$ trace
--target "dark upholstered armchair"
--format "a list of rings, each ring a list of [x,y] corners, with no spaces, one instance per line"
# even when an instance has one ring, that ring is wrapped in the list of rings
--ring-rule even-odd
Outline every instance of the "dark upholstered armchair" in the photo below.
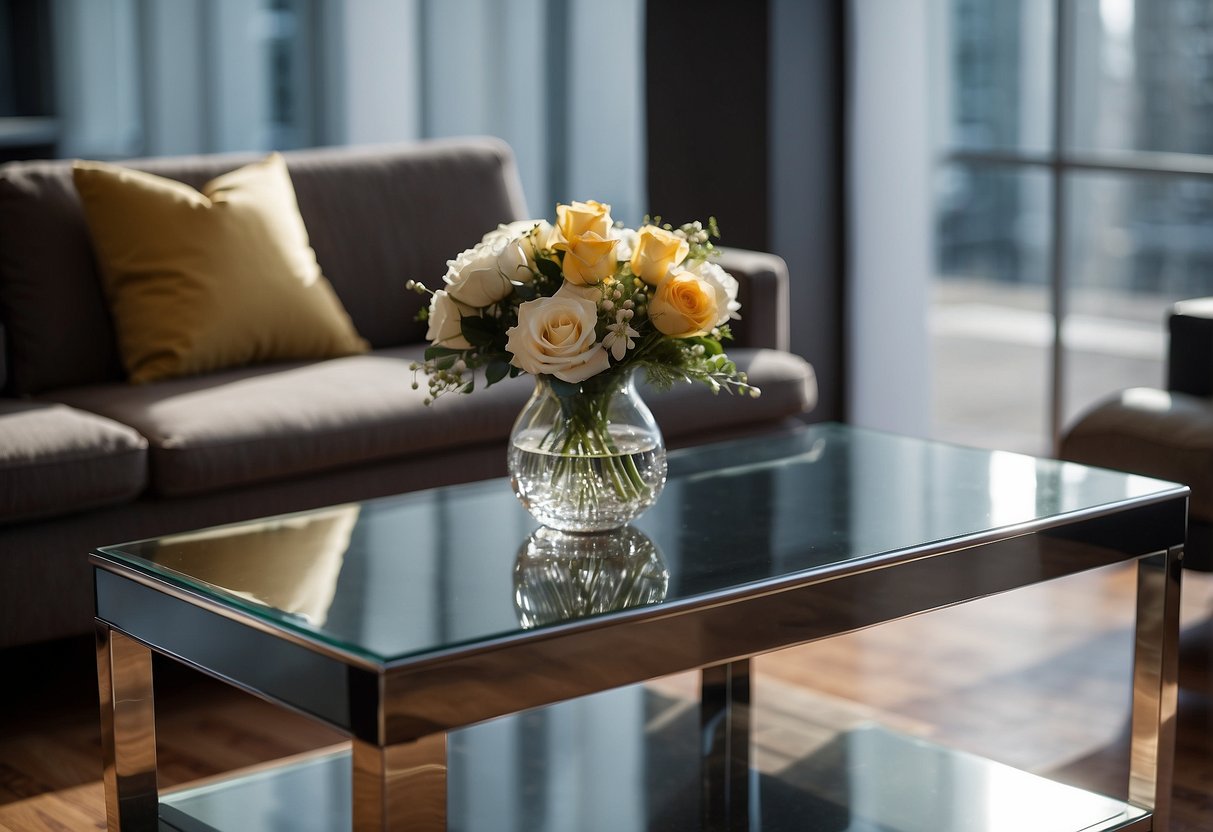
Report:
[[[1059,451],[1060,458],[1098,466],[1122,470],[1186,484],[1190,487],[1188,544],[1184,565],[1206,571],[1213,571],[1213,297],[1176,302],[1169,315],[1169,344],[1166,389],[1136,388],[1125,390],[1096,405],[1069,427],[1062,439]]]

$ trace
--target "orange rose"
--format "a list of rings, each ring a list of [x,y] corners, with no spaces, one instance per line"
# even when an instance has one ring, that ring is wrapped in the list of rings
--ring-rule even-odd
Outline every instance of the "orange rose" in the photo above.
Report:
[[[656,328],[665,335],[681,338],[703,335],[711,330],[719,318],[719,312],[716,293],[710,285],[690,272],[682,271],[670,275],[657,288],[649,304],[649,317]]]

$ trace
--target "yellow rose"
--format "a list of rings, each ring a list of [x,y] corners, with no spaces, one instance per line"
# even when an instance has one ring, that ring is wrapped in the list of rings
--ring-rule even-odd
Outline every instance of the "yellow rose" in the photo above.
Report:
[[[690,272],[682,271],[670,275],[657,287],[649,304],[649,317],[656,328],[665,335],[681,338],[707,334],[720,318],[715,288]]]
[[[689,245],[685,239],[669,231],[656,226],[648,225],[640,229],[630,261],[632,273],[654,287],[674,268],[680,265],[689,253]]]
[[[611,227],[610,206],[592,200],[587,202],[574,202],[570,204],[559,204],[556,209],[557,221],[557,228],[564,241],[570,242],[576,237],[592,232],[603,238],[607,238]]]
[[[563,262],[563,272],[566,280],[577,285],[596,285],[614,272],[617,262],[613,251],[619,241],[604,238],[595,232],[591,231],[569,239]]]

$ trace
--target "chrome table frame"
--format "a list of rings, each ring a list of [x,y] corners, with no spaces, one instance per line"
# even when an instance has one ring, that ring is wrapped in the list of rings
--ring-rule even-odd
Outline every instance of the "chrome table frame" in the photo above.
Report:
[[[381,664],[336,649],[142,572],[100,551],[91,556],[96,581],[96,637],[109,830],[156,830],[158,809],[151,652],[158,652],[283,706],[312,716],[352,736],[354,830],[445,829],[447,732],[492,718],[682,671],[702,670],[705,828],[745,828],[745,781],[750,657],[1079,572],[1135,560],[1138,572],[1129,802],[1151,813],[1120,828],[1128,830],[1167,829],[1177,698],[1179,600],[1187,489],[1180,486],[1100,510],[1075,512],[1003,529],[815,569],[679,601],[640,607],[450,649],[442,654]]]

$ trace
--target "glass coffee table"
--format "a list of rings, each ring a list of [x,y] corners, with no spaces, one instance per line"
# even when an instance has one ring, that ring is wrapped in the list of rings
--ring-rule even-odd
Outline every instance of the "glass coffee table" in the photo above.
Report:
[[[1188,490],[1183,486],[1061,462],[951,446],[830,424],[773,437],[686,449],[671,454],[669,483],[658,504],[630,528],[600,536],[561,535],[535,526],[502,480],[431,490],[98,549],[93,554],[107,810],[111,829],[242,830],[424,829],[493,830],[847,830],[851,832],[1165,830],[1174,740],[1180,572]],[[760,773],[751,763],[750,657],[1087,570],[1136,560],[1138,584],[1128,802],[1110,799],[873,726],[841,735],[792,777]],[[162,795],[157,788],[151,653],[157,652],[346,732],[352,742],[344,749]],[[692,669],[702,674],[699,708],[672,710],[641,683]]]

